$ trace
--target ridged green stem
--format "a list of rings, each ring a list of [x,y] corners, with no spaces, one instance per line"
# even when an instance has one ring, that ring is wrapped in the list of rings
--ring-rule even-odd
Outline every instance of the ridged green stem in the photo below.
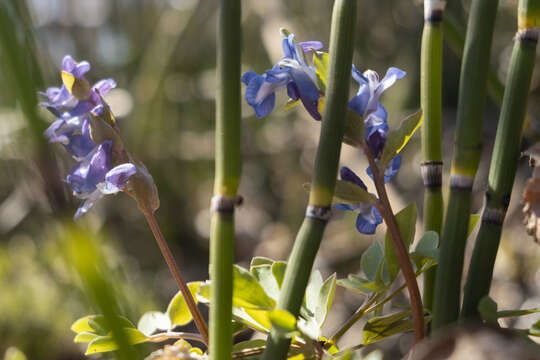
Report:
[[[441,26],[443,11],[441,10],[430,14],[426,15],[422,39],[421,62],[421,106],[423,111],[422,134],[422,148],[425,173],[423,177],[425,189],[424,194],[424,231],[436,231],[439,235],[442,227],[443,208],[442,189],[442,148],[441,144],[442,130],[442,63],[443,37]],[[436,266],[424,273],[424,292],[423,303],[425,308],[432,310],[433,298],[435,284]]]
[[[468,274],[464,295],[462,318],[473,318],[478,316],[478,304],[482,297],[489,293],[494,265],[500,239],[504,219],[510,199],[512,189],[519,157],[522,132],[527,105],[528,94],[535,62],[538,33],[533,31],[528,35],[523,31],[527,29],[520,29],[517,34],[513,49],[503,102],[491,161],[485,206]],[[520,7],[522,8],[533,1],[521,0]],[[528,12],[520,13],[520,18],[530,16]]]
[[[220,7],[219,21],[217,31],[217,74],[216,113],[216,146],[214,196],[236,197],[241,171],[240,128],[241,118],[240,68],[241,64],[241,5],[240,0],[221,0]],[[232,304],[234,245],[234,205],[229,209],[214,209],[211,226],[210,263],[211,292],[210,315],[210,339],[209,352],[211,359],[218,360],[231,359],[232,347]]]
[[[329,57],[330,61],[327,82],[327,95],[321,127],[320,139],[315,162],[309,205],[319,208],[330,207],[333,196],[345,123],[346,107],[348,99],[351,72],[356,16],[357,0],[336,0],[334,5],[330,38]],[[294,315],[298,316],[315,257],[321,241],[326,224],[325,220],[306,217],[296,238],[289,260],[278,302],[277,307],[288,311]],[[267,342],[267,346],[263,355],[263,360],[278,360],[286,358],[291,339],[280,337],[277,331],[272,330]]]
[[[437,270],[435,294],[434,299],[432,328],[436,330],[457,320],[459,313],[464,251],[466,242],[470,211],[472,186],[481,155],[482,143],[482,125],[486,100],[487,78],[490,61],[490,54],[498,0],[472,0],[461,70],[459,99],[458,104],[456,136],[450,181],[451,191],[442,234],[439,265]]]

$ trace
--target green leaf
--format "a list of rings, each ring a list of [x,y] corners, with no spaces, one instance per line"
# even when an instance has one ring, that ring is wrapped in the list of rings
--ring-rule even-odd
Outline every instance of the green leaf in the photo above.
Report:
[[[306,307],[313,316],[315,315],[319,299],[319,295],[323,284],[323,280],[321,275],[319,271],[315,270],[311,275],[306,289],[305,296],[305,301]]]
[[[251,272],[257,280],[261,285],[265,291],[273,300],[277,301],[279,294],[279,287],[277,282],[272,271],[272,266],[267,264],[268,265],[260,265],[251,267]]]
[[[264,347],[266,344],[266,340],[261,339],[257,339],[253,340],[243,341],[233,345],[233,352],[239,352],[244,350],[248,350],[260,348]]]
[[[386,169],[387,164],[403,149],[420,126],[422,122],[422,110],[420,110],[409,116],[402,121],[398,129],[390,131],[388,134],[387,140],[383,150],[379,164],[379,169]]]
[[[410,254],[411,259],[413,260],[417,268],[417,269],[421,269],[429,262],[438,262],[439,250],[438,248],[439,238],[438,234],[434,231],[428,231],[423,234],[418,243],[413,253]]]
[[[361,257],[360,263],[361,269],[370,281],[374,281],[380,264],[384,256],[382,247],[378,241],[374,240],[370,246],[365,250]]]
[[[320,90],[324,93],[326,92],[326,81],[328,70],[328,54],[324,52],[317,51],[313,51],[313,62],[316,70],[317,80],[318,85]]]
[[[346,118],[343,141],[347,144],[356,147],[360,147],[365,142],[364,123],[363,117],[351,109],[347,109]]]
[[[334,273],[325,281],[320,289],[317,306],[315,312],[315,320],[320,329],[324,324],[328,313],[332,305],[336,287],[336,274]]]
[[[256,256],[257,257],[253,257],[250,264],[250,270],[252,270],[252,268],[256,266],[267,265],[271,265],[275,262],[271,259],[266,257],[262,257]]]
[[[182,294],[180,290],[173,298],[168,305],[166,313],[168,314],[170,321],[170,328],[174,328],[176,326],[180,326],[188,324],[192,319],[192,315]],[[187,284],[190,291],[194,298],[195,303],[197,303],[196,295],[202,282],[191,282]]]
[[[381,340],[392,335],[408,331],[413,329],[413,325],[411,320],[409,320],[410,310],[406,310],[394,314],[377,317],[368,320],[363,330],[364,344],[365,345]]]
[[[540,320],[533,324],[529,330],[529,335],[540,337]]]
[[[470,214],[469,225],[467,235],[468,238],[472,232],[475,228],[478,223],[480,218],[480,214],[472,214],[471,216]]]
[[[489,324],[498,325],[497,318],[497,303],[488,296],[484,296],[480,301],[478,306],[478,310],[482,318]]]
[[[285,262],[281,261],[276,261],[272,266],[272,272],[276,280],[279,287],[280,289],[282,284],[286,269],[287,264]]]
[[[276,330],[281,336],[286,337],[292,337],[296,331],[296,318],[292,314],[285,310],[277,309],[270,312],[269,316],[272,326],[272,328]]]
[[[400,233],[406,249],[408,249],[414,238],[417,215],[417,209],[415,204],[413,203],[400,211],[395,217]],[[384,253],[387,266],[391,281],[395,278],[399,271],[400,267],[396,251],[395,250],[393,242],[388,231],[387,231],[384,244]]]
[[[147,336],[150,336],[155,333],[159,331],[167,331],[172,328],[171,321],[169,315],[158,311],[151,311],[145,313],[139,320],[137,325],[137,329]]]
[[[81,332],[76,335],[73,341],[75,342],[73,343],[88,343],[92,341],[100,335],[90,332]]]
[[[104,315],[89,315],[75,321],[71,326],[71,330],[76,333],[86,332],[90,332],[95,333],[99,335],[104,335],[108,334],[111,330],[107,324]],[[121,326],[128,328],[135,328],[134,324],[129,320],[122,316],[117,316],[117,319]]]
[[[233,281],[234,285],[233,292],[233,306],[249,308],[258,308],[273,309],[275,306],[275,301],[269,297],[261,285],[251,273],[245,269],[237,265],[234,265],[233,272]]]
[[[361,187],[355,184],[348,181],[341,180],[337,180],[335,190],[333,201],[335,203],[352,204],[365,203],[369,203],[373,205],[377,204],[378,199],[373,195],[365,190]]]
[[[106,352],[113,351],[118,349],[118,347],[112,336],[108,335],[109,336],[99,336],[89,343],[85,355],[89,355],[93,354]],[[130,345],[133,345],[145,342],[149,340],[143,333],[136,329],[132,328],[125,328],[124,330],[128,339]]]
[[[387,287],[383,284],[372,281],[367,280],[353,274],[349,274],[347,279],[343,279],[337,280],[337,285],[344,287],[352,291],[366,296],[371,293],[378,292],[386,290]]]
[[[232,322],[232,330],[233,336],[238,334],[242,332],[247,329],[246,325],[241,322],[234,320]]]
[[[270,310],[266,310],[248,309],[237,307],[233,307],[233,314],[234,318],[240,322],[248,327],[264,333],[269,333],[271,327],[271,323],[269,318],[269,314]]]
[[[525,309],[497,311],[497,317],[499,318],[514,317],[523,316],[540,312],[540,308],[536,308],[532,309]]]

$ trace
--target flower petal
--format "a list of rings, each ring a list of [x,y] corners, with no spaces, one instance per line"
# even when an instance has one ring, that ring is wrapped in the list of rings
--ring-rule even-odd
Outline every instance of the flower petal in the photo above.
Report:
[[[356,223],[356,227],[359,232],[363,234],[374,234],[378,225],[383,221],[382,217],[375,207],[371,206],[366,213],[360,213],[357,217]]]
[[[107,94],[110,90],[115,89],[117,85],[114,79],[110,78],[106,79],[103,79],[97,82],[92,88],[93,90],[97,90],[99,94],[103,96],[103,95]]]
[[[342,180],[350,182],[355,184],[361,187],[365,190],[367,190],[366,186],[360,178],[349,168],[345,166],[342,166],[340,170],[340,176]]]
[[[322,49],[323,45],[322,42],[318,41],[308,41],[306,42],[300,42],[299,46],[300,45],[302,47],[303,51],[307,53],[313,50],[318,50]]]
[[[403,78],[406,74],[406,72],[394,67],[390,67],[387,71],[386,75],[385,76],[380,82],[377,86],[375,90],[375,95],[378,99],[382,93],[387,89],[393,85],[397,80]]]
[[[320,96],[319,90],[316,85],[312,80],[310,76],[304,71],[294,68],[290,68],[290,73],[292,78],[295,83],[302,102],[304,106],[310,115],[316,120],[321,120],[321,116],[318,110],[318,103]]]
[[[74,216],[74,220],[78,219],[81,216],[85,214],[92,208],[96,201],[100,199],[103,195],[100,191],[96,190],[87,198],[83,201],[77,210]]]
[[[104,183],[98,184],[98,187],[101,192],[105,194],[113,194],[118,192],[122,190],[125,186],[130,177],[136,173],[136,166],[130,163],[125,163],[115,167],[108,172],[107,172]]]

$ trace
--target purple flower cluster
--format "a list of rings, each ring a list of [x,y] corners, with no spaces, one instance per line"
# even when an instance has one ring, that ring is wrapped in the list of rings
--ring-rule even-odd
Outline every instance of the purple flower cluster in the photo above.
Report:
[[[90,64],[86,61],[77,62],[67,54],[62,61],[62,77],[63,83],[61,87],[50,87],[43,94],[48,100],[39,104],[54,114],[57,118],[44,133],[45,137],[52,143],[61,143],[77,163],[68,174],[66,181],[71,187],[75,196],[83,200],[75,215],[75,219],[86,213],[94,204],[98,200],[106,194],[113,194],[123,190],[128,180],[136,171],[135,164],[125,163],[112,167],[113,161],[112,152],[113,140],[106,140],[97,145],[92,138],[90,122],[92,117],[103,113],[104,104],[101,96],[117,86],[113,79],[104,79],[91,86],[85,76],[90,69]]]
[[[294,39],[294,34],[283,35],[282,45],[284,55],[271,69],[260,75],[253,71],[249,71],[243,74],[242,78],[242,82],[247,85],[245,96],[247,103],[252,106],[258,118],[262,118],[268,115],[273,109],[275,105],[275,92],[280,90],[286,88],[288,96],[295,101],[300,100],[310,115],[317,120],[321,120],[321,116],[318,109],[320,93],[317,83],[317,77],[315,68],[309,65],[306,58],[305,53],[314,50],[318,50],[322,48],[322,43],[318,41],[303,42],[298,44]]]

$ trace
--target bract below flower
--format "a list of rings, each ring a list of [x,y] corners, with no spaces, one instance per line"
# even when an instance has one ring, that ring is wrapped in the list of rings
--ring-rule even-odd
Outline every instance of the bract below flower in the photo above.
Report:
[[[383,221],[382,217],[376,208],[372,205],[368,203],[360,203],[356,204],[336,204],[337,209],[353,211],[358,213],[356,221],[356,227],[359,232],[365,234],[374,234],[378,225]],[[367,188],[360,178],[351,170],[347,167],[342,167],[340,170],[340,176],[342,180],[350,182],[361,187],[365,190],[367,190]]]

